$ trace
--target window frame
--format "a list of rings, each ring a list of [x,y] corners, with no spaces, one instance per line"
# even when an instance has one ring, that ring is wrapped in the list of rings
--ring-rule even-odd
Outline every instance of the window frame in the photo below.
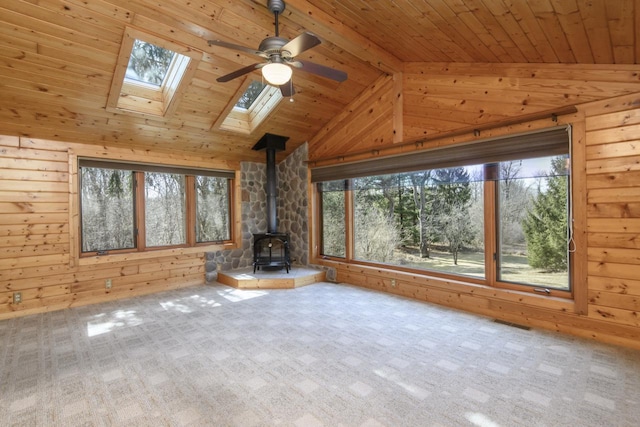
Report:
[[[185,91],[192,79],[203,56],[201,52],[192,49],[130,27],[126,27],[124,33],[123,38],[106,106],[107,111],[115,113],[124,113],[143,116],[164,117],[170,117],[175,112],[181,96]],[[146,42],[171,51],[175,54],[163,82],[159,87],[146,83],[133,80],[126,78],[126,73],[135,40]]]
[[[541,285],[507,282],[498,280],[497,262],[498,238],[497,220],[498,210],[498,180],[485,180],[483,189],[484,195],[484,234],[485,278],[481,279],[469,276],[446,273],[433,270],[406,267],[398,265],[359,260],[353,257],[353,230],[354,218],[353,214],[354,192],[350,180],[354,178],[347,178],[349,182],[345,189],[345,204],[350,208],[345,208],[346,222],[345,241],[347,257],[342,258],[322,253],[323,244],[322,240],[323,232],[321,228],[313,235],[316,240],[314,258],[344,263],[374,267],[438,278],[445,280],[463,281],[470,284],[482,285],[498,289],[521,291],[542,296],[559,297],[565,299],[571,299],[575,297],[576,289],[576,278],[574,273],[576,262],[575,251],[568,251],[568,290],[548,288]],[[569,142],[568,153],[569,161],[568,190],[567,199],[569,227],[573,228],[571,215],[573,211],[571,204],[573,200],[575,178],[573,165],[575,160],[571,146],[573,137],[571,127],[567,125],[569,136]],[[316,208],[314,215],[318,218],[314,223],[322,227],[321,193],[316,185],[324,180],[312,177],[314,197]],[[342,164],[337,167],[344,171],[350,165]],[[327,172],[321,169],[317,176],[321,176]],[[447,162],[442,168],[455,166]],[[368,166],[360,164],[361,170],[366,170]],[[361,176],[375,176],[379,174],[364,175],[359,172]],[[558,153],[550,152],[549,157]],[[535,157],[522,156],[522,159]],[[516,135],[505,137],[510,138]]]
[[[318,241],[319,243],[318,248],[319,254],[326,259],[335,259],[346,260],[347,258],[348,248],[346,244],[348,233],[351,228],[349,225],[349,220],[347,212],[348,200],[346,190],[349,185],[349,180],[344,180],[344,188],[343,190],[344,198],[343,202],[344,206],[344,212],[345,240],[344,250],[345,254],[344,256],[324,254],[324,224],[325,222],[323,213],[324,211],[324,202],[323,193],[326,192],[321,189],[322,183],[318,183],[316,187],[318,195],[317,199],[318,201],[318,208],[319,216],[318,214],[319,234],[320,237]]]
[[[549,288],[543,285],[539,285],[527,283],[520,283],[502,280],[499,279],[499,231],[499,184],[500,180],[486,180],[484,190],[485,198],[485,221],[492,220],[491,226],[492,234],[489,235],[485,224],[485,266],[491,265],[490,271],[491,277],[488,284],[497,288],[515,290],[521,291],[524,290],[538,294],[566,298],[572,298],[574,289],[573,278],[574,263],[573,252],[568,250],[567,265],[568,283],[569,289],[565,290],[556,288]],[[568,217],[568,222],[567,226],[570,227],[571,218],[572,186],[571,168],[570,166],[568,177],[567,211]],[[491,211],[488,216],[486,209],[487,205],[491,206]],[[569,153],[569,161],[573,164],[573,159]],[[567,245],[568,249],[572,242],[568,240]],[[487,241],[490,246],[490,251],[487,250]],[[486,264],[488,260],[491,264]]]
[[[232,191],[233,185],[233,180],[227,179],[227,192],[228,218],[227,231],[229,234],[229,240],[203,241],[198,241],[197,219],[198,209],[197,176],[201,177],[204,175],[199,175],[194,177],[194,186],[187,188],[187,191],[193,191],[193,198],[194,202],[193,206],[195,221],[193,231],[193,238],[196,245],[209,245],[213,243],[226,242],[233,240],[233,196],[234,192]]]
[[[150,252],[186,248],[194,248],[215,245],[229,245],[235,243],[235,229],[232,224],[235,212],[234,190],[236,177],[233,171],[198,169],[149,164],[120,162],[78,157],[77,162],[78,177],[77,182],[78,230],[78,255],[80,259],[100,256]],[[108,169],[122,169],[130,171],[133,175],[134,231],[134,248],[128,248],[99,251],[82,252],[83,227],[82,212],[82,186],[81,167],[98,167]],[[146,242],[145,209],[145,172],[177,173],[183,175],[185,180],[185,215],[186,219],[185,242],[181,244],[147,247]],[[196,176],[216,176],[228,179],[227,192],[228,202],[229,234],[228,239],[200,242],[196,242]]]
[[[257,132],[261,127],[269,116],[275,112],[279,107],[284,98],[279,88],[267,84],[260,94],[248,109],[244,109],[236,106],[237,102],[248,89],[253,80],[247,78],[237,91],[235,95],[213,125],[211,129],[217,129],[241,134],[250,135]]]

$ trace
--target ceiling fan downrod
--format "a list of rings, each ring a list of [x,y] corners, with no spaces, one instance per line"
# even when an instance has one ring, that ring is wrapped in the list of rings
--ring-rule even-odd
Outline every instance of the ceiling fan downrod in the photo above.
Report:
[[[275,18],[275,37],[279,37],[279,22],[278,18],[280,13],[284,11],[286,6],[283,0],[268,0],[267,3],[268,9],[274,14]]]

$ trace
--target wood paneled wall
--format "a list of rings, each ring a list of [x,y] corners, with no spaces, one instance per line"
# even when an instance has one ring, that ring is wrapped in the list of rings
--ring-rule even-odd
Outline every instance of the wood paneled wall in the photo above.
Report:
[[[586,110],[586,153],[587,193],[586,204],[587,218],[589,294],[589,317],[612,323],[640,327],[640,94],[589,106]]]
[[[339,139],[340,131],[361,125],[361,115],[343,116],[335,134],[326,128],[325,135],[336,135],[310,145],[310,166],[344,162],[469,141],[475,138],[473,128],[494,123],[496,127],[483,130],[480,137],[503,133],[514,133],[541,126],[534,118],[537,114],[568,106],[576,106],[578,113],[562,118],[574,125],[573,165],[574,183],[579,190],[573,194],[574,215],[578,224],[576,237],[583,242],[575,255],[575,299],[570,301],[468,284],[461,280],[446,280],[389,269],[323,260],[310,255],[312,262],[336,268],[338,281],[428,301],[511,321],[632,347],[640,348],[640,84],[636,73],[626,68],[590,69],[571,67],[568,74],[561,73],[562,66],[543,66],[529,70],[530,78],[524,75],[524,67],[498,71],[491,78],[489,70],[481,68],[478,76],[466,75],[466,81],[446,89],[446,78],[435,88],[432,83],[440,78],[425,74],[422,83],[417,74],[405,72],[405,86],[402,91],[405,136],[408,142],[418,137],[422,128],[437,135],[433,138],[425,138],[424,143],[374,144],[349,151],[355,145]],[[326,144],[346,150],[341,156],[324,156],[333,149]],[[454,65],[444,73],[461,74],[461,67]],[[375,136],[369,134],[364,140],[373,141]],[[546,76],[533,83],[535,76]],[[524,123],[515,124],[519,116]],[[372,104],[370,109],[383,108]],[[388,99],[380,93],[378,99]],[[505,75],[512,75],[505,83]],[[500,127],[501,122],[511,124]]]
[[[6,136],[0,137],[0,319],[21,315],[70,307],[204,283],[205,251],[219,249],[218,246],[176,249],[88,258],[79,258],[77,251],[78,220],[77,203],[77,169],[76,156],[81,156],[179,165],[195,167],[217,167],[236,170],[237,164],[222,162],[213,164],[198,158],[178,155],[162,156],[140,151]],[[13,292],[21,292],[22,303],[13,304]],[[106,290],[105,279],[112,279],[112,289]]]

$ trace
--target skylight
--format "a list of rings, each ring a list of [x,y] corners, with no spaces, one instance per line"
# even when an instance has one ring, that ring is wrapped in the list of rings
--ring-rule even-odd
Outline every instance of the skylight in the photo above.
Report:
[[[260,95],[267,85],[261,82],[257,81],[252,81],[249,85],[245,91],[241,96],[235,106],[236,107],[244,110],[248,110],[253,104]]]
[[[263,83],[259,81],[251,81],[244,89],[240,88],[236,95],[238,99],[235,104],[229,103],[225,114],[222,114],[214,124],[214,127],[238,133],[249,134],[253,133],[260,125],[275,109],[283,98],[280,89]]]
[[[107,111],[118,113],[124,113],[165,117],[172,115],[176,109],[180,98],[188,86],[202,57],[202,53],[191,48],[132,28],[127,28],[124,35],[106,106]]]
[[[176,53],[172,51],[141,40],[136,39],[133,45],[126,73],[126,79],[145,83],[160,87],[163,83]]]

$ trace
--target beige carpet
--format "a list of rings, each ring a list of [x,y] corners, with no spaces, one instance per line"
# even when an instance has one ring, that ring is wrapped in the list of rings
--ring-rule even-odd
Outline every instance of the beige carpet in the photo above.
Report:
[[[466,313],[344,285],[322,283],[291,290],[243,291],[218,285],[193,288],[74,309],[0,321],[0,426],[273,426],[637,426],[640,418],[640,352],[609,346],[549,332],[519,329]]]

